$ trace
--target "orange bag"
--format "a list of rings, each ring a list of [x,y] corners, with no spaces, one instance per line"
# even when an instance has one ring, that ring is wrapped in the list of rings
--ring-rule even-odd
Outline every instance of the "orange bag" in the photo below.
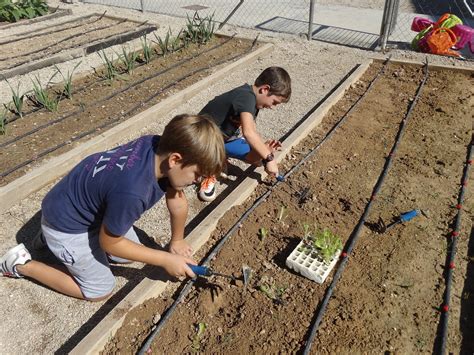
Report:
[[[448,28],[437,28],[433,30],[427,38],[427,44],[430,49],[430,53],[457,56],[460,54],[449,49],[456,44],[457,40],[456,36],[453,31]]]

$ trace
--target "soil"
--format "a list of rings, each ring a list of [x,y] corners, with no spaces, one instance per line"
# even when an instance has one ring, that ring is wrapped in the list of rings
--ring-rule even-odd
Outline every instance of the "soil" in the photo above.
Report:
[[[53,55],[67,50],[84,46],[100,40],[104,40],[112,36],[127,32],[136,29],[141,24],[123,19],[113,18],[105,16],[94,15],[82,18],[78,18],[72,21],[64,21],[60,24],[38,30],[33,34],[28,34],[19,38],[14,38],[1,42],[2,54],[0,57],[0,70],[7,70],[40,59],[49,57]]]
[[[255,210],[227,242],[210,266],[218,272],[240,276],[243,263],[253,268],[253,276],[248,286],[222,278],[199,279],[190,293],[178,307],[152,345],[151,353],[184,353],[194,352],[217,353],[292,353],[301,351],[305,346],[314,317],[334,273],[321,286],[285,267],[285,260],[302,238],[302,223],[310,223],[320,229],[328,228],[347,243],[364,211],[406,114],[423,76],[422,67],[390,64],[357,107],[327,141],[283,183],[278,184],[264,203]],[[445,288],[444,267],[452,229],[457,211],[456,206],[468,147],[472,137],[473,74],[458,71],[430,69],[429,77],[411,115],[383,184],[372,205],[369,215],[331,298],[312,346],[312,353],[432,353],[438,351],[440,314]],[[472,245],[474,210],[472,189],[466,189],[451,297],[447,351],[454,353],[474,353],[473,330],[474,310],[473,291],[474,250]],[[129,313],[123,325],[105,348],[104,353],[135,353],[177,295],[165,295],[161,298],[149,300]],[[376,62],[344,96],[310,135],[286,157],[281,170],[288,171],[319,143],[328,131],[363,93],[382,65]],[[213,236],[196,258],[203,257],[219,239],[223,237],[255,200],[270,187],[262,183],[250,201],[230,211],[221,220]],[[404,224],[398,224],[384,233],[378,233],[374,227],[379,218],[389,224],[401,213],[420,208],[424,213]],[[309,187],[309,195],[300,202],[299,193]],[[262,286],[274,291],[274,296],[260,291]],[[282,219],[277,218],[283,205],[287,212]],[[263,239],[259,228],[267,228],[269,234]],[[199,324],[206,329],[198,333]],[[468,185],[473,182],[472,173]]]
[[[190,45],[189,47],[164,56],[157,57],[147,65],[141,65],[134,69],[131,74],[123,74],[114,80],[105,80],[103,69],[98,69],[96,73],[73,81],[73,95],[71,100],[65,99],[60,101],[57,112],[50,112],[45,109],[36,110],[30,99],[23,109],[26,113],[22,120],[12,115],[8,116],[7,134],[0,136],[0,170],[4,176],[0,178],[0,187],[25,174],[35,164],[40,164],[43,160],[65,152],[118,123],[156,104],[168,96],[193,84],[211,73],[216,66],[247,54],[250,50],[258,48],[258,42],[252,49],[252,41],[225,37],[216,37],[205,45]],[[61,86],[50,90],[50,98],[62,91]]]

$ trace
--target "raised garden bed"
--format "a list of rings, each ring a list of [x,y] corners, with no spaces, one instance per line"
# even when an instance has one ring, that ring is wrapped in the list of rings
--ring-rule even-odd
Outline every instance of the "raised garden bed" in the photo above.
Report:
[[[65,20],[60,23],[38,29],[33,32],[27,31],[0,41],[1,53],[0,58],[0,74],[3,79],[26,73],[47,66],[75,58],[115,45],[137,38],[157,29],[155,25],[133,21],[127,19],[108,16],[104,14],[93,14],[88,16]]]
[[[49,20],[54,19],[68,15],[72,13],[72,9],[65,9],[53,8],[49,7],[49,13],[42,16],[38,16],[34,18],[30,19],[22,19],[16,22],[0,21],[0,29],[3,30],[10,28],[16,28],[21,26],[30,25],[30,24]]]
[[[38,189],[45,184],[64,173],[85,155],[103,147],[105,141],[109,146],[126,134],[130,134],[131,129],[138,130],[171,110],[206,85],[222,77],[226,72],[266,52],[271,46],[231,37],[216,37],[205,45],[193,45],[135,68],[130,75],[124,74],[112,81],[102,78],[102,71],[73,82],[74,93],[72,99],[60,100],[58,112],[50,112],[44,109],[38,110],[33,107],[26,107],[24,112],[28,113],[21,119],[10,117],[6,135],[0,136],[1,162],[0,195],[2,195],[2,210],[18,200],[17,195],[27,196],[22,191],[27,188],[29,193]],[[219,65],[225,66],[212,74]],[[207,82],[201,80],[209,75]],[[116,129],[110,129],[119,123]]]
[[[197,281],[191,292],[177,308],[151,346],[152,353],[205,352],[209,353],[298,352],[305,347],[316,310],[322,300],[331,277],[321,286],[286,268],[285,260],[302,238],[301,222],[313,223],[320,228],[328,228],[348,242],[370,199],[372,207],[360,236],[350,253],[345,269],[336,286],[313,342],[313,349],[319,352],[371,352],[430,353],[439,349],[439,328],[445,283],[443,270],[450,239],[467,151],[472,139],[472,119],[469,108],[471,72],[430,68],[428,79],[408,120],[390,169],[376,197],[372,194],[409,108],[424,77],[421,66],[390,63],[359,104],[314,155],[282,183],[276,186],[268,198],[251,213],[209,266],[217,272],[239,274],[244,263],[253,269],[253,278],[247,287],[218,278]],[[472,321],[472,252],[468,253],[468,240],[474,217],[473,192],[468,189],[464,199],[455,275],[451,300],[447,344],[447,351],[457,353],[471,353],[474,349]],[[137,351],[174,299],[165,296],[147,301],[128,313],[122,326],[105,348],[104,353]],[[373,65],[308,137],[288,155],[281,170],[288,171],[309,151],[318,145],[326,134],[364,92],[383,64]],[[202,257],[229,230],[256,199],[270,187],[261,184],[250,201],[232,210],[222,219],[207,246],[198,253]],[[401,213],[416,208],[425,212],[406,224],[399,224],[384,233],[377,232],[376,225],[380,217],[387,223]],[[300,192],[309,187],[308,197],[301,201]],[[263,226],[269,231],[264,239],[259,231]],[[287,209],[280,219],[282,206]]]

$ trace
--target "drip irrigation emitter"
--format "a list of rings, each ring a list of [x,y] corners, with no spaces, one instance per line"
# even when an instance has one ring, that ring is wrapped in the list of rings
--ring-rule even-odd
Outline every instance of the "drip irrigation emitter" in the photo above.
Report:
[[[23,167],[52,152],[87,136],[111,125],[122,119],[157,97],[165,91],[191,76],[203,71],[207,70],[214,66],[217,66],[226,62],[232,61],[245,55],[252,50],[256,42],[255,40],[250,47],[245,51],[230,58],[224,59],[216,63],[210,63],[206,66],[189,72],[168,85],[162,88],[146,99],[142,101],[127,111],[115,117],[110,119],[105,123],[95,128],[75,136],[69,140],[61,143],[37,154],[32,158],[17,165],[4,172],[0,173],[0,179]],[[0,144],[0,148],[4,146]]]
[[[458,197],[457,203],[455,207],[458,211],[455,218],[454,227],[449,236],[448,247],[445,266],[445,278],[446,286],[443,299],[443,303],[441,307],[441,325],[440,346],[439,353],[442,355],[446,353],[446,347],[448,331],[449,314],[452,280],[455,267],[455,258],[457,250],[457,241],[459,237],[461,228],[461,217],[464,200],[464,195],[466,190],[469,177],[469,174],[473,159],[474,151],[474,133],[471,137],[471,141],[468,147],[466,163],[461,181],[461,186]]]
[[[272,184],[268,190],[255,200],[255,201],[242,215],[238,220],[227,232],[221,239],[202,263],[203,266],[208,266],[217,254],[234,233],[254,210],[268,198],[278,184],[285,182],[287,177],[291,175],[298,167],[306,161],[319,149],[321,145],[329,139],[337,128],[343,123],[348,115],[354,108],[360,100],[360,97],[344,115],[328,132],[325,136],[312,151],[307,154],[301,161],[283,175],[278,175],[276,183]],[[153,341],[162,329],[178,305],[186,296],[190,292],[195,280],[191,279],[186,284],[170,307],[166,311],[155,326],[155,328],[146,339],[138,352],[139,355],[143,355],[148,352]],[[369,91],[373,84],[384,70],[390,58],[388,58],[379,72],[369,85],[364,95]]]
[[[334,289],[346,266],[349,257],[359,237],[366,218],[370,210],[371,206],[377,195],[384,181],[392,162],[400,141],[405,130],[406,124],[413,110],[417,103],[425,83],[428,77],[428,62],[426,62],[424,70],[425,70],[424,76],[417,90],[415,97],[411,103],[409,108],[405,116],[401,122],[399,130],[395,138],[395,142],[387,158],[381,173],[375,185],[368,203],[367,204],[362,215],[357,224],[354,230],[351,234],[340,257],[340,262],[328,288],[327,288],[322,301],[317,310],[315,316],[311,329],[310,334],[303,353],[306,355],[310,353],[310,350],[328,303],[332,295]]]
[[[207,53],[223,46],[233,39],[237,35],[235,33],[224,41],[208,49],[207,51],[198,53],[177,62],[171,66],[139,80],[117,91],[112,93],[108,96],[92,103],[87,107],[92,107],[97,106],[106,101],[147,81],[155,78],[196,58],[205,53]],[[22,135],[17,137],[14,139],[0,144],[0,148],[13,143],[22,138],[37,132],[38,131],[60,122],[67,118],[69,118],[83,112],[84,108],[79,109],[64,116],[37,127],[33,130],[29,131]],[[77,93],[97,84],[109,79],[105,78],[84,86],[72,93]],[[36,112],[43,108],[38,108],[22,114],[24,119],[29,114]],[[6,124],[12,123],[18,119],[18,116],[13,119],[7,120]],[[145,65],[145,62],[136,66],[139,67]]]

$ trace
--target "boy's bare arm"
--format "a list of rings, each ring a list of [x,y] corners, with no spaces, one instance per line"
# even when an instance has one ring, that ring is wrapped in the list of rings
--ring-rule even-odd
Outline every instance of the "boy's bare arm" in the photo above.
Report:
[[[185,195],[183,191],[178,191],[171,187],[168,187],[166,194],[166,203],[170,214],[171,232],[170,252],[189,257],[194,252],[186,241],[184,241],[184,233],[185,225],[188,213],[188,203]]]
[[[262,159],[266,158],[272,152],[265,144],[263,140],[257,130],[255,121],[251,113],[247,112],[240,113],[240,117],[242,128],[242,133],[251,147],[255,151],[259,154]]]
[[[142,262],[148,264],[163,267],[172,277],[180,277],[185,276],[194,277],[194,274],[187,264],[196,264],[193,259],[179,255],[175,255],[161,250],[152,249],[140,244],[133,242],[122,236],[116,236],[109,232],[106,227],[102,224],[99,235],[100,247],[107,253],[111,255],[133,261]]]

